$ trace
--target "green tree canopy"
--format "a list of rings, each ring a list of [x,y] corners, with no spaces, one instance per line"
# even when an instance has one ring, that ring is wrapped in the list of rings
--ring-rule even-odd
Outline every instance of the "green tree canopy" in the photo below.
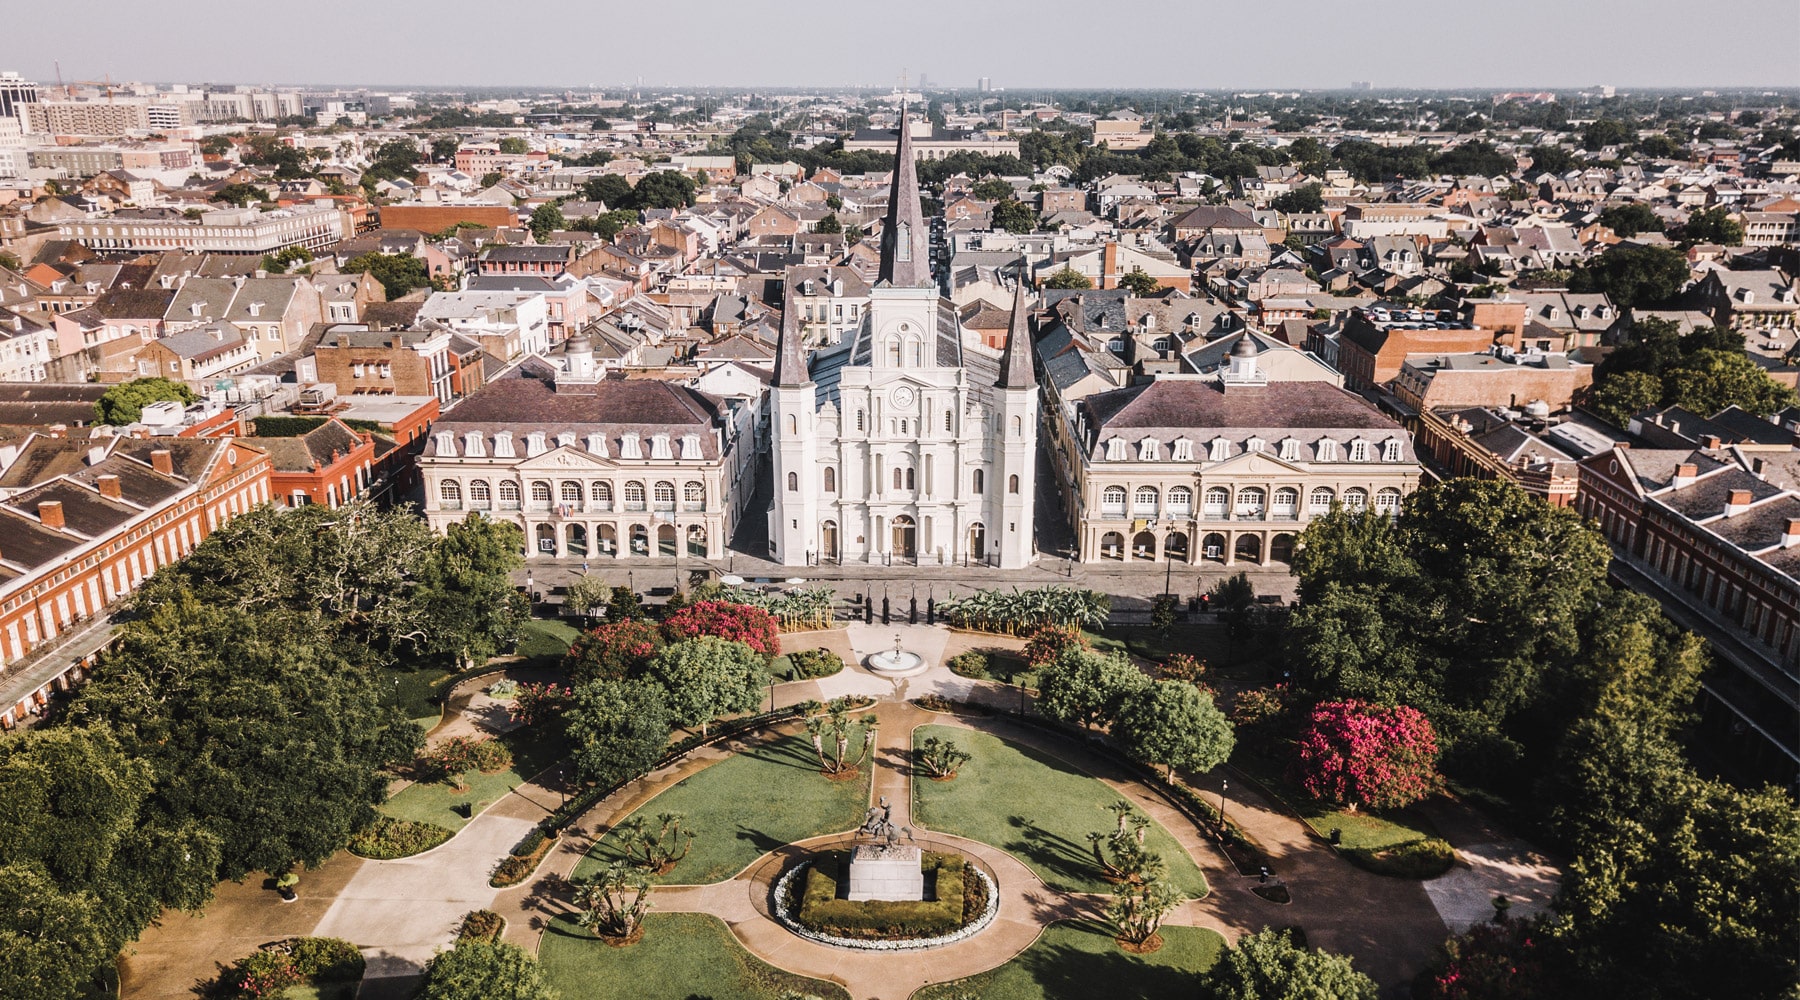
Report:
[[[138,378],[118,385],[107,390],[94,404],[95,422],[108,425],[125,425],[134,423],[141,419],[142,409],[147,404],[162,401],[174,401],[187,405],[198,401],[199,397],[185,384],[160,377]]]
[[[1662,220],[1648,204],[1636,202],[1611,206],[1601,211],[1600,222],[1622,237],[1630,237],[1646,232],[1661,232],[1664,227]]]
[[[843,227],[835,214],[827,214],[816,225],[815,232],[823,234],[837,234],[842,232]]]
[[[1321,184],[1309,183],[1295,188],[1274,198],[1270,204],[1277,211],[1285,213],[1316,213],[1323,210],[1324,204]]]
[[[1201,995],[1213,1000],[1376,1000],[1381,996],[1376,983],[1356,970],[1348,957],[1296,945],[1287,930],[1267,929],[1242,937],[1202,979]]]
[[[422,621],[429,623],[426,650],[452,656],[461,664],[476,664],[514,644],[529,613],[529,600],[512,585],[509,574],[522,566],[523,533],[513,522],[487,519],[473,512],[463,521],[446,525],[445,534],[422,565],[419,575],[419,605]]]
[[[1681,241],[1685,244],[1711,243],[1732,246],[1743,245],[1744,227],[1725,206],[1714,206],[1691,214],[1680,230]]]
[[[418,989],[417,1000],[560,1000],[560,994],[548,984],[535,958],[516,945],[500,942],[462,940],[450,951],[439,953],[428,963],[423,981]]]
[[[1621,308],[1652,307],[1672,301],[1685,287],[1690,277],[1686,258],[1682,252],[1672,247],[1656,245],[1637,245],[1622,243],[1613,246],[1575,269],[1571,276],[1570,288],[1578,292],[1604,292]]]
[[[265,189],[244,183],[233,183],[223,187],[213,194],[210,200],[228,203],[240,208],[250,204],[269,201],[269,195]]]
[[[666,752],[672,727],[667,695],[658,684],[645,680],[619,681],[592,681],[576,686],[573,703],[564,714],[577,775],[605,787],[644,772]]]
[[[1015,197],[1013,186],[1009,183],[996,177],[990,177],[977,182],[970,190],[971,197],[984,201],[997,202]]]
[[[632,185],[623,175],[608,173],[593,177],[583,183],[581,196],[586,200],[604,203],[610,209],[618,209],[630,207],[626,204],[631,198]]]
[[[515,137],[503,137],[498,142],[499,153],[510,155],[526,155],[529,151],[529,146],[525,138]]]
[[[1688,356],[1665,372],[1662,379],[1666,404],[1682,406],[1694,412],[1711,415],[1733,404],[1759,416],[1766,416],[1798,402],[1794,389],[1775,381],[1742,351],[1701,350]]]
[[[1042,284],[1047,289],[1064,289],[1085,290],[1093,288],[1093,282],[1088,277],[1067,266],[1049,276]]]
[[[431,279],[424,262],[410,254],[389,254],[373,252],[353,257],[345,263],[343,270],[347,273],[371,272],[382,285],[388,301],[398,299],[414,289],[431,287]]]
[[[690,728],[698,726],[704,732],[709,723],[720,715],[754,710],[761,701],[762,686],[766,679],[763,656],[744,643],[706,636],[671,644],[658,653],[649,664],[649,675],[661,685],[667,694],[669,707],[676,722]]]
[[[1198,772],[1207,772],[1225,762],[1236,743],[1232,726],[1210,697],[1188,682],[1162,679],[1125,697],[1111,733],[1123,750],[1134,759],[1149,765],[1163,765],[1171,776],[1175,767]]]
[[[1620,372],[1596,386],[1588,406],[1596,413],[1616,426],[1623,428],[1627,425],[1631,417],[1647,408],[1657,404],[1663,399],[1663,384],[1657,376],[1641,371]]]
[[[1104,654],[1083,648],[1068,648],[1039,671],[1039,707],[1048,717],[1089,727],[1113,721],[1128,697],[1151,683],[1149,679],[1124,656]]]
[[[1037,213],[1027,204],[1009,197],[996,203],[992,215],[992,224],[994,228],[1016,233],[1030,233],[1038,227]]]
[[[1148,297],[1156,295],[1162,288],[1155,278],[1140,269],[1134,269],[1119,276],[1119,287],[1127,289],[1133,296],[1142,297]]]
[[[537,241],[541,243],[546,241],[552,232],[567,229],[568,224],[558,203],[550,200],[534,209],[528,221],[528,227]]]

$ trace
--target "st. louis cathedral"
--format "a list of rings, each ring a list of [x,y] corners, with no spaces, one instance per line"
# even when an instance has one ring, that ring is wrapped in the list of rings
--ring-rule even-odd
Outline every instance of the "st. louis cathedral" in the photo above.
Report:
[[[786,308],[775,373],[773,432],[774,499],[769,514],[772,557],[785,565],[843,562],[887,564],[1025,566],[1034,559],[1033,520],[1038,401],[1023,280],[1015,296],[1010,334],[1000,358],[966,345],[956,310],[941,294],[932,273],[930,235],[923,217],[910,130],[903,109],[889,203],[883,228],[878,275],[862,325],[853,334],[808,356],[795,307]]]

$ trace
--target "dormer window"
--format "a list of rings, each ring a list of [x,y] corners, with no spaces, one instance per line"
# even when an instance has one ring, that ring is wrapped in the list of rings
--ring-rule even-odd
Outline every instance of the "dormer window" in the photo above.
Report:
[[[576,440],[576,436],[572,430],[558,433],[556,440],[558,447],[569,447],[573,446]]]
[[[1322,462],[1333,462],[1338,460],[1338,442],[1328,438],[1319,440],[1317,447],[1317,459]]]
[[[689,434],[682,437],[681,444],[680,458],[685,461],[698,461],[703,460],[703,455],[700,436],[695,434]]]
[[[1382,460],[1386,462],[1402,462],[1402,445],[1399,439],[1389,439],[1383,443],[1383,453]]]
[[[469,457],[486,457],[485,439],[479,432],[467,432],[465,436],[465,449],[464,454]]]
[[[668,460],[673,458],[669,436],[665,434],[658,434],[651,437],[651,458],[658,460]]]
[[[1354,462],[1368,462],[1369,450],[1368,442],[1361,440],[1356,440],[1351,443],[1350,452],[1350,460]]]
[[[633,460],[641,459],[642,455],[638,435],[634,433],[627,433],[621,437],[621,458]]]
[[[1151,438],[1146,438],[1139,444],[1139,461],[1158,461],[1160,457],[1160,449],[1159,442]]]
[[[608,453],[606,436],[598,433],[591,433],[586,436],[585,447],[589,453],[600,457],[607,457]]]
[[[1177,440],[1173,443],[1173,461],[1184,462],[1192,461],[1193,453],[1192,448],[1193,442],[1185,437]]]
[[[1246,452],[1257,453],[1264,452],[1267,443],[1262,439],[1253,437],[1246,443],[1245,448]]]
[[[495,433],[494,448],[494,456],[506,458],[515,457],[515,453],[512,435],[511,431],[503,431]]]
[[[527,434],[527,457],[533,457],[546,452],[545,436],[544,432],[534,431]]]
[[[444,431],[436,434],[436,451],[439,456],[454,457],[457,453],[454,432]]]
[[[1121,438],[1115,438],[1107,440],[1106,447],[1106,460],[1111,461],[1124,461],[1126,457],[1126,442]]]
[[[1280,447],[1280,458],[1285,461],[1297,461],[1299,457],[1299,440],[1292,438],[1282,440]]]
[[[1223,461],[1230,456],[1230,442],[1222,437],[1213,439],[1210,445],[1209,460],[1215,462]]]

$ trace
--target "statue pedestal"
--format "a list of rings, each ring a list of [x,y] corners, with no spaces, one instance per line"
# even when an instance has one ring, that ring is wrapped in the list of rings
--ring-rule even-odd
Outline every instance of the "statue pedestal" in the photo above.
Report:
[[[848,899],[852,901],[878,900],[891,901],[919,901],[925,898],[921,848],[909,845],[861,845],[853,850],[848,866]]]

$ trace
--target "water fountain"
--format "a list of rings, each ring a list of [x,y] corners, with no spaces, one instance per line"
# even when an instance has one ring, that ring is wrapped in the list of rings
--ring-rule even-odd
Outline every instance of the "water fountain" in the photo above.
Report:
[[[921,655],[902,649],[900,635],[896,632],[894,648],[890,651],[884,651],[868,656],[866,664],[871,672],[884,677],[905,677],[925,672],[927,667]]]

